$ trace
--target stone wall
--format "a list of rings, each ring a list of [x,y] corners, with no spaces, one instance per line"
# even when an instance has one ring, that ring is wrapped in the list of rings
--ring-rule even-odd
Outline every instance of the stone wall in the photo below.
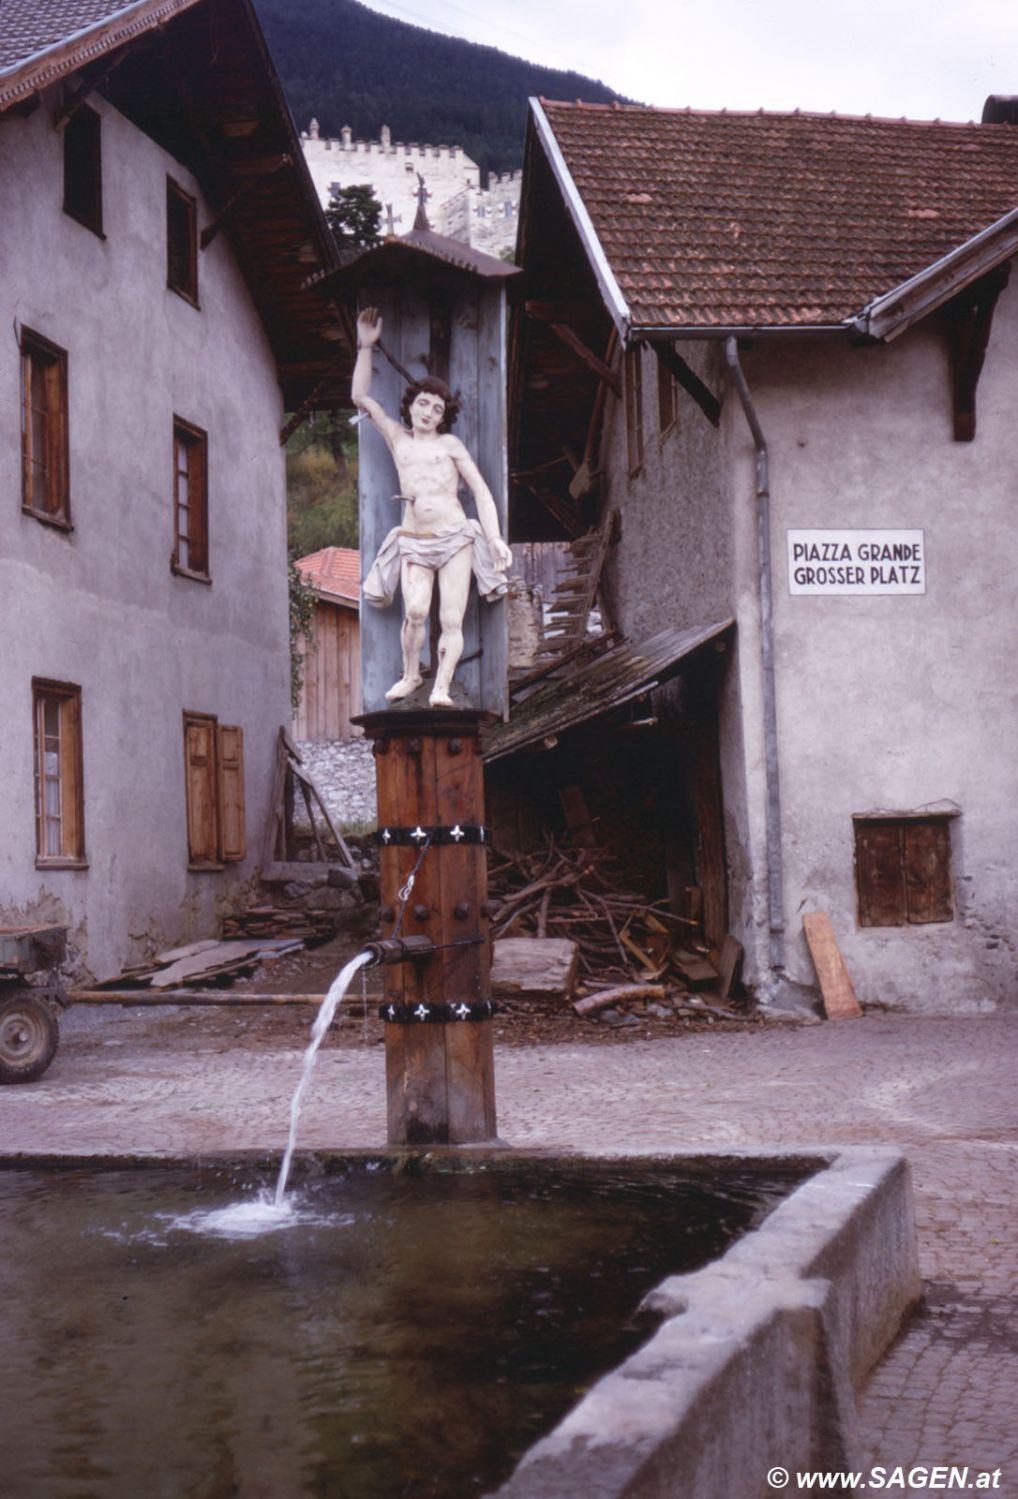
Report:
[[[375,824],[377,814],[374,755],[372,741],[359,737],[315,743],[301,740],[298,745],[304,765],[320,791],[334,823],[339,827],[352,824]]]

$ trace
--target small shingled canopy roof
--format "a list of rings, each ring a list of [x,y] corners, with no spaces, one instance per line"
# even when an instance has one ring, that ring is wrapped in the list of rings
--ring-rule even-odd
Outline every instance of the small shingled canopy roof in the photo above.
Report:
[[[684,661],[703,646],[733,630],[735,621],[730,618],[703,626],[666,630],[637,645],[627,641],[579,668],[544,683],[520,703],[513,705],[509,721],[494,726],[485,742],[485,760],[492,761],[530,747],[617,708],[675,677],[681,670]]]

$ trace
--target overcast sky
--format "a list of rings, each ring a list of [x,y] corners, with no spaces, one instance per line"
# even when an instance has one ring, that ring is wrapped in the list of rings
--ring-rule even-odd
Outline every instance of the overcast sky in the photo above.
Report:
[[[644,103],[678,107],[830,111],[921,119],[978,120],[987,94],[1018,94],[1018,0],[730,0],[712,7],[695,0],[365,0],[369,8],[405,21],[489,45],[549,66],[574,69]]]

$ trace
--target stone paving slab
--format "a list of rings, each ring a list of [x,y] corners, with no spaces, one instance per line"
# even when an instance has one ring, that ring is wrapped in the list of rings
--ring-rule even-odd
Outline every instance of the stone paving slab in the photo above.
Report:
[[[926,1303],[871,1380],[860,1411],[868,1464],[970,1465],[973,1489],[977,1471],[1002,1470],[991,1491],[1018,1499],[1018,1444],[1014,1411],[1018,1379],[1018,1250],[1014,1226],[1018,1215],[1018,1014],[950,1019],[869,1014],[859,1021],[741,1033],[712,1033],[612,1046],[573,1045],[496,1051],[499,1133],[511,1145],[597,1152],[675,1151],[688,1147],[794,1148],[839,1143],[888,1144],[904,1150],[913,1165]],[[103,1011],[101,1019],[72,1010],[63,1022],[61,1049],[50,1071],[35,1085],[0,1089],[3,1152],[81,1154],[131,1152],[202,1154],[233,1150],[281,1151],[287,1138],[289,1099],[300,1074],[300,1051],[260,1050],[205,1033],[197,1016],[175,1020],[182,1012]],[[385,1144],[384,1057],[381,1045],[332,1050],[325,1043],[302,1121],[300,1145],[306,1148],[375,1148]],[[257,1012],[236,1018],[237,1027],[257,1028]]]

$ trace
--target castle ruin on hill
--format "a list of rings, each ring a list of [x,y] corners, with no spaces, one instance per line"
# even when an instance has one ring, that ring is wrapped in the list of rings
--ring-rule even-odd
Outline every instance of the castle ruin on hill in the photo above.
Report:
[[[515,247],[521,180],[520,171],[489,175],[486,187],[481,187],[479,166],[458,146],[392,142],[390,128],[383,124],[378,141],[353,140],[351,127],[343,127],[339,138],[322,138],[317,120],[313,119],[300,137],[308,166],[321,202],[327,207],[333,189],[370,183],[383,208],[382,232],[400,235],[412,229],[418,204],[418,173],[423,177],[428,194],[427,211],[431,227],[439,233],[493,255],[511,258]]]

